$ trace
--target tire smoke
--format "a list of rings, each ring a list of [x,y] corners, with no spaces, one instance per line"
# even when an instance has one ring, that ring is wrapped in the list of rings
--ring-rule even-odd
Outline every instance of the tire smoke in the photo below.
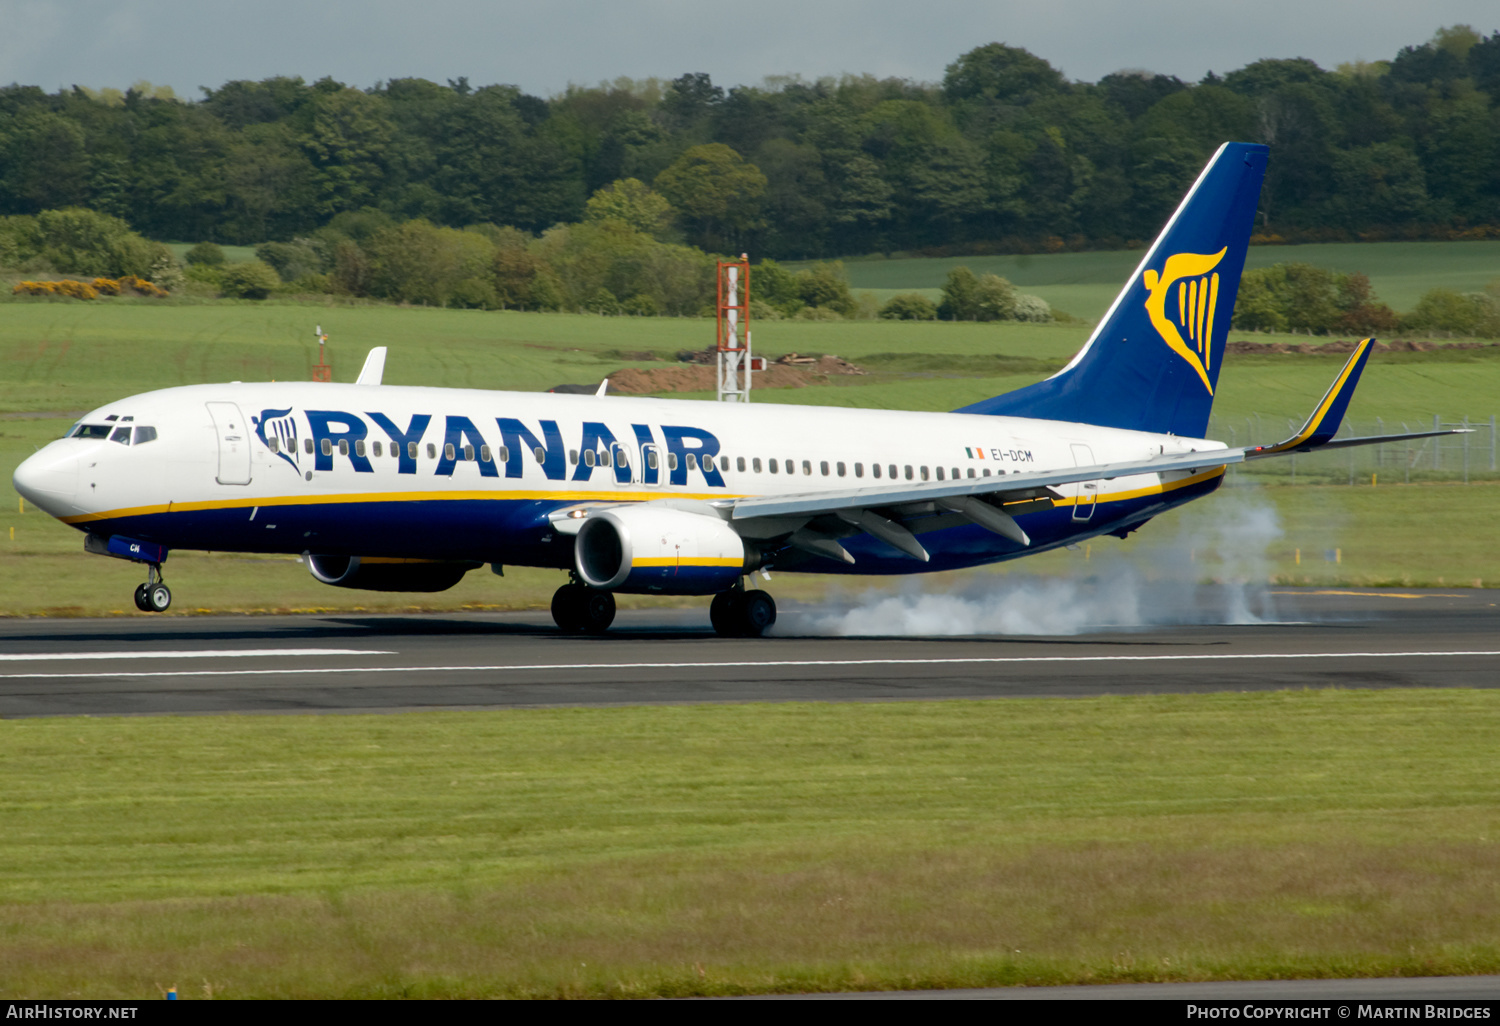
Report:
[[[1267,581],[1271,566],[1267,548],[1283,534],[1275,507],[1252,488],[1224,490],[1200,508],[1170,513],[1148,525],[1126,542],[1104,536],[1079,545],[1066,576],[981,572],[944,583],[941,578],[912,577],[894,591],[871,589],[856,597],[834,598],[820,605],[785,606],[772,633],[778,635],[860,636],[1071,635],[1097,630],[1197,624],[1258,624],[1277,619]],[[1092,547],[1086,562],[1083,544]]]

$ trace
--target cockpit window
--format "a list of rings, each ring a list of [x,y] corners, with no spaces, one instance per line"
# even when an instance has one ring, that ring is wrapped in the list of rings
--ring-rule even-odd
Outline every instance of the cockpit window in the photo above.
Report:
[[[134,444],[139,445],[155,440],[157,437],[157,431],[154,427],[148,426],[137,426],[134,430]]]
[[[110,437],[111,441],[128,446],[131,441],[131,428],[123,426],[115,429]]]
[[[107,439],[112,431],[112,425],[108,424],[93,425],[87,424],[80,424],[73,432],[72,437],[76,438],[99,439]]]

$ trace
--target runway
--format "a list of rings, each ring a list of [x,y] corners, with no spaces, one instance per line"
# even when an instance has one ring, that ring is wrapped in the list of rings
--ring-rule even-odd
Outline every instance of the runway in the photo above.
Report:
[[[374,712],[403,710],[768,701],[879,701],[1263,690],[1289,688],[1495,687],[1500,684],[1500,591],[1294,590],[1277,591],[1277,624],[1161,626],[1050,637],[841,638],[796,636],[734,641],[713,636],[704,610],[623,612],[608,635],[566,638],[555,630],[547,613],[128,618],[0,621],[0,717],[133,714]]]

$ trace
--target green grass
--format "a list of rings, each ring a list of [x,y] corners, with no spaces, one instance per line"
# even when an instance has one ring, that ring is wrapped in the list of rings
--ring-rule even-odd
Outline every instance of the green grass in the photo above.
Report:
[[[175,984],[186,997],[631,996],[1126,981],[1500,972],[1500,781],[1492,771],[1500,691],[1279,693],[976,702],[589,709],[377,716],[72,719],[0,722],[6,779],[0,847],[0,959],[5,997],[148,998]]]
[[[1077,316],[1099,319],[1144,255],[1144,250],[1129,251],[931,258],[872,258],[845,261],[853,289],[906,291],[939,289],[949,269],[964,264],[976,273],[995,273]],[[1304,262],[1342,272],[1362,272],[1369,276],[1379,298],[1399,311],[1410,311],[1425,292],[1435,287],[1475,292],[1500,276],[1500,241],[1468,242],[1400,242],[1250,247],[1246,267],[1258,268],[1281,262]]]
[[[248,245],[242,246],[219,244],[227,262],[244,262],[256,259],[255,247]],[[175,242],[166,244],[178,261],[183,261],[187,253],[197,243]]]

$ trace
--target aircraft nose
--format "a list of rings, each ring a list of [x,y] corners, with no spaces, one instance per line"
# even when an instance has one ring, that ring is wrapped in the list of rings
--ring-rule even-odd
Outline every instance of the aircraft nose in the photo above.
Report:
[[[13,476],[13,487],[27,501],[50,514],[60,516],[72,513],[78,485],[80,464],[78,454],[58,452],[49,446],[23,461],[15,470]]]

